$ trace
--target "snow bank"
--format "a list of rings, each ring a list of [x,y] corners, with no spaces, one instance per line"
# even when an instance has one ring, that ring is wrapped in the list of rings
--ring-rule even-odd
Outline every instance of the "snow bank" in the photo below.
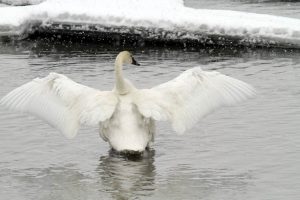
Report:
[[[177,40],[192,39],[201,42],[210,42],[204,38],[212,36],[222,39],[235,38],[239,38],[240,43],[250,43],[254,44],[267,45],[275,43],[290,44],[300,47],[300,20],[291,18],[259,14],[231,11],[200,9],[196,9],[184,7],[182,0],[84,0],[48,0],[37,5],[18,7],[0,7],[0,35],[11,33],[20,34],[25,31],[26,27],[25,25],[32,21],[39,21],[46,26],[52,22],[89,23],[104,27],[128,27],[128,29],[113,29],[116,31],[139,34],[146,38],[154,39],[156,38],[172,40]]]

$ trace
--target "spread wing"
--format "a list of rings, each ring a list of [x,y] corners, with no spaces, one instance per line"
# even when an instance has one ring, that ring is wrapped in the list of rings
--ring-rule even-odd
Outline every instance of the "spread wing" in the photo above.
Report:
[[[50,73],[46,78],[37,78],[15,89],[1,99],[0,103],[12,109],[32,114],[43,119],[63,133],[66,137],[70,138],[75,137],[81,124],[94,125],[111,117],[117,104],[117,98],[112,91],[100,91],[77,83],[63,75],[55,73]]]
[[[229,105],[233,105],[254,95],[255,92],[253,87],[241,81],[214,71],[210,72],[203,71],[200,67],[196,67],[182,73],[180,76],[170,81],[150,89],[138,90],[135,95],[135,102],[140,112],[146,117],[150,117],[156,120],[167,120],[171,122],[173,128],[176,132],[181,133],[190,128],[203,117],[222,106]]]

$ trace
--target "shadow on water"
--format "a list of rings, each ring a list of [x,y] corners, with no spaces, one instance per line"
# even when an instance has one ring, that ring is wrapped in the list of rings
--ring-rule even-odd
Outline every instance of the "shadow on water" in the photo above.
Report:
[[[138,158],[134,157],[123,156],[119,154],[116,154],[110,151],[108,156],[100,156],[100,162],[97,168],[97,172],[98,172],[101,178],[102,184],[105,187],[100,189],[109,192],[112,196],[113,199],[131,199],[135,197],[142,197],[151,196],[155,189],[155,175],[156,175],[154,163],[154,159],[155,151],[153,150],[149,150],[151,151],[145,152],[143,156]]]

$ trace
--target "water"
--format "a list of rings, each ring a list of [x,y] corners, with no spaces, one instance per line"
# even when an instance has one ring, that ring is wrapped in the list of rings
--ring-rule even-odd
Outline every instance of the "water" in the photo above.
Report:
[[[132,66],[125,69],[126,76],[140,88],[148,88],[172,79],[185,70],[200,64],[204,70],[216,70],[252,84],[259,92],[255,98],[235,106],[221,109],[204,119],[184,135],[176,135],[168,123],[158,123],[156,140],[151,150],[142,160],[134,161],[110,155],[108,144],[99,138],[97,128],[83,127],[76,138],[72,140],[65,139],[60,133],[39,119],[0,108],[0,199],[113,199],[273,199],[300,199],[300,178],[299,174],[300,160],[300,126],[299,122],[300,116],[300,51],[292,51],[280,49],[219,49],[189,50],[152,48],[154,49],[131,49],[136,58],[143,66]],[[76,81],[103,90],[110,90],[114,83],[112,66],[116,55],[121,49],[106,46],[73,44],[67,45],[47,45],[40,42],[24,42],[13,44],[0,44],[0,97],[20,85],[38,76],[44,76],[53,71],[64,74]]]

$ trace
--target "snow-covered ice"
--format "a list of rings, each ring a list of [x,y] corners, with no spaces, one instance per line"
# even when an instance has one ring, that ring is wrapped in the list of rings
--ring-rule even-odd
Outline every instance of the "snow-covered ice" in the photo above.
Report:
[[[293,46],[300,47],[300,20],[292,18],[234,11],[202,9],[197,9],[185,7],[182,0],[84,0],[47,0],[37,5],[17,7],[0,7],[0,35],[11,34],[21,35],[26,29],[26,25],[30,22],[38,21],[46,26],[52,22],[56,22],[90,24],[94,24],[104,27],[128,27],[120,29],[108,29],[112,31],[133,34],[139,34],[144,37],[150,39],[164,39],[168,40],[177,39],[181,40],[186,39],[194,39],[204,42],[208,42],[207,38],[211,36],[223,38],[238,38],[240,44],[246,43],[257,44],[261,46],[273,44],[280,44],[284,45],[289,44]]]

